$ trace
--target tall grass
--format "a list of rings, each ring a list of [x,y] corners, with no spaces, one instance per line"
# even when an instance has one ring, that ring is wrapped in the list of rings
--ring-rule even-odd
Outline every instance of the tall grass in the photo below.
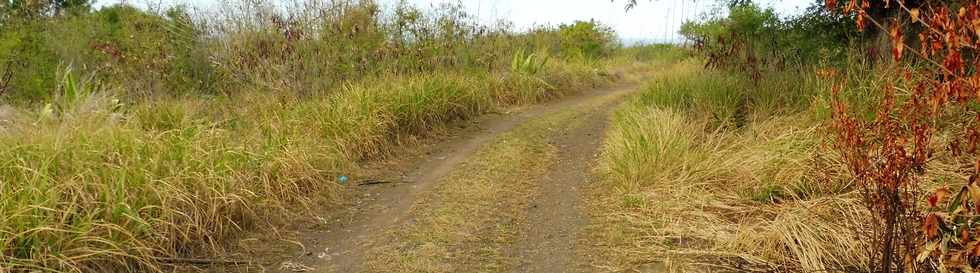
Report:
[[[820,123],[810,105],[820,97],[816,81],[794,81],[804,84],[787,88],[788,76],[772,75],[767,83],[751,83],[722,71],[702,71],[698,62],[683,62],[654,79],[649,88],[616,112],[610,132],[605,142],[601,170],[605,175],[604,182],[596,186],[595,210],[597,239],[604,241],[602,265],[613,270],[644,270],[654,268],[676,272],[715,270],[802,272],[852,270],[863,268],[867,263],[860,254],[866,245],[856,240],[854,216],[864,213],[857,196],[850,192],[847,176],[825,176],[842,167],[833,154],[824,154],[820,148]]]

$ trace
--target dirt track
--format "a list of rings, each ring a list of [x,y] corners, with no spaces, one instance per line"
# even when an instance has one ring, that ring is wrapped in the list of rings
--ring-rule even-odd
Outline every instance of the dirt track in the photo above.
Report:
[[[576,258],[576,250],[584,228],[588,223],[587,215],[583,212],[582,191],[592,176],[592,167],[601,143],[601,137],[605,131],[609,106],[595,110],[585,117],[583,123],[566,131],[556,138],[555,144],[559,150],[557,159],[552,168],[545,176],[538,179],[540,189],[529,207],[529,220],[526,237],[518,243],[518,256],[522,258],[519,265],[513,272],[538,272],[542,273],[581,272],[588,272],[584,259]]]
[[[371,166],[379,173],[384,173],[391,179],[357,181],[365,197],[362,202],[351,207],[342,218],[316,229],[304,231],[299,235],[302,252],[291,256],[296,258],[277,262],[267,266],[266,270],[274,272],[365,272],[380,271],[367,266],[371,249],[394,243],[399,238],[384,235],[393,230],[398,230],[415,222],[413,208],[432,201],[425,199],[452,172],[482,149],[494,149],[487,145],[518,127],[535,120],[553,116],[560,112],[577,112],[542,139],[557,150],[555,159],[541,176],[529,178],[533,186],[525,204],[526,213],[515,221],[520,223],[519,234],[506,252],[512,262],[498,267],[506,270],[489,270],[504,272],[589,272],[587,265],[577,255],[577,244],[583,229],[589,223],[586,215],[582,212],[580,190],[588,181],[610,109],[635,87],[627,85],[590,91],[555,102],[512,111],[512,113],[487,115],[468,125],[456,135],[425,148],[424,154],[394,164]],[[461,268],[450,265],[446,268]]]

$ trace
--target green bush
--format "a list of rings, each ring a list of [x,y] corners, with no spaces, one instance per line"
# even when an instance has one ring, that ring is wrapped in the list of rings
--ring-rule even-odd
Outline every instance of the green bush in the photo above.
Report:
[[[10,79],[4,82],[4,95],[14,101],[39,101],[51,98],[51,91],[56,88],[58,68],[71,65],[81,70],[94,71],[99,81],[118,86],[126,86],[120,89],[133,95],[161,94],[183,94],[195,92],[214,92],[214,84],[221,81],[220,74],[209,62],[210,55],[203,39],[203,33],[191,20],[190,16],[181,8],[170,9],[165,15],[152,14],[123,4],[104,8],[95,12],[82,12],[43,19],[20,18],[17,24],[4,25],[0,30],[0,75],[7,75]]]
[[[804,14],[784,19],[779,18],[773,9],[760,7],[756,4],[750,2],[732,5],[727,16],[714,18],[703,21],[691,21],[683,23],[680,33],[694,42],[709,58],[709,64],[718,67],[735,67],[742,71],[766,68],[773,70],[783,70],[787,67],[796,67],[820,62],[838,64],[842,62],[850,42],[858,34],[850,28],[851,23],[848,18],[829,14],[819,6],[810,7]]]
[[[564,24],[559,26],[559,33],[561,37],[561,48],[562,52],[565,56],[580,57],[591,59],[608,56],[612,49],[613,42],[615,38],[614,33],[609,27],[604,26],[593,20],[589,21],[577,21],[571,24]]]
[[[5,25],[0,28],[0,71],[2,91],[2,95],[19,99],[38,99],[50,97],[50,92],[57,87],[56,72],[62,61],[52,50],[43,36],[39,35],[46,27],[43,23],[27,21],[20,21],[12,24]]]

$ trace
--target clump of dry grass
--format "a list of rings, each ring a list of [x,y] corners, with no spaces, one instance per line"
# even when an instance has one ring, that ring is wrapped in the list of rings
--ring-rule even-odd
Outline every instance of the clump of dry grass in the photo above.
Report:
[[[739,88],[746,88],[733,78],[689,68],[693,63],[681,63],[676,72],[661,76],[650,90],[616,113],[604,149],[603,182],[595,187],[594,214],[596,220],[593,226],[600,253],[606,253],[595,264],[610,271],[656,272],[660,270],[679,272],[716,270],[745,271],[786,271],[809,272],[863,269],[868,262],[862,258],[864,246],[855,233],[860,224],[852,220],[865,213],[857,197],[849,191],[846,178],[827,178],[825,169],[841,169],[833,155],[824,154],[819,148],[818,127],[805,113],[776,117],[750,114],[736,127],[739,110],[725,107],[740,107]]]

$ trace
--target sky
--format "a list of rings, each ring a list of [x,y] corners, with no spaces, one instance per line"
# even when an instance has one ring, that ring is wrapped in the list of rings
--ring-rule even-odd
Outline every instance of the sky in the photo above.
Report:
[[[554,25],[576,21],[594,19],[612,27],[623,40],[629,42],[643,41],[654,42],[679,41],[681,37],[677,32],[684,21],[696,19],[715,8],[717,1],[711,0],[640,0],[640,5],[629,11],[624,10],[624,0],[617,0],[613,3],[609,0],[408,0],[420,7],[429,7],[445,3],[462,3],[467,10],[485,22],[490,23],[502,20],[512,21],[517,29],[526,29],[539,25]],[[762,7],[771,7],[783,17],[801,13],[813,0],[756,0]],[[169,4],[182,3],[205,9],[216,6],[219,0],[98,0],[97,5],[105,5],[124,1],[135,5],[146,5],[145,1],[156,3]],[[378,0],[383,4],[391,4],[396,0]]]

